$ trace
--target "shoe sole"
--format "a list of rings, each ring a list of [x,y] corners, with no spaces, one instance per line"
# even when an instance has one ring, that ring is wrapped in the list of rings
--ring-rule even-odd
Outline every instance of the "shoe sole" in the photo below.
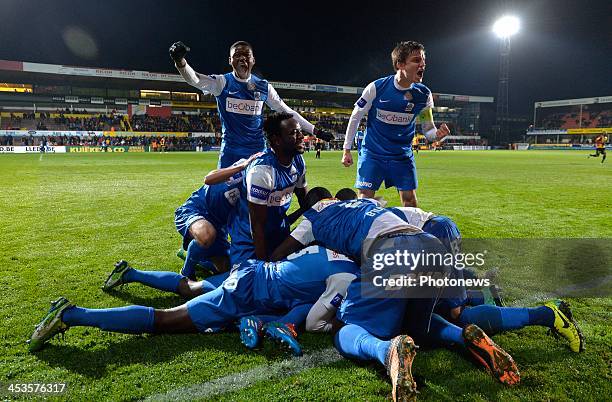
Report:
[[[395,383],[395,391],[396,401],[409,402],[416,401],[417,395],[417,386],[412,374],[412,363],[416,354],[416,346],[411,338],[407,336],[403,336],[397,346],[398,350],[398,356],[399,368]]]
[[[464,333],[465,338],[469,342],[468,349],[477,360],[484,366],[487,371],[502,383],[508,385],[514,385],[520,383],[520,374],[516,365],[511,356],[488,337],[483,330],[475,326],[469,326]]]
[[[290,353],[294,356],[302,356],[302,351],[300,347],[299,349],[294,346],[292,346],[290,341],[285,340],[285,338],[278,335],[273,335],[266,331],[265,336],[270,339],[283,350]]]

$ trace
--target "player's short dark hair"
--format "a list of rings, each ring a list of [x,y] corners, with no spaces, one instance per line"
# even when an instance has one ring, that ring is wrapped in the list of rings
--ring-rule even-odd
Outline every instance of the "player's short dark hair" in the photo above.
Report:
[[[326,198],[331,198],[332,196],[330,192],[327,188],[321,187],[314,187],[308,191],[305,197],[305,208],[308,209],[315,205],[319,201]]]
[[[291,119],[294,116],[291,114],[282,112],[280,113],[274,113],[267,116],[264,122],[263,129],[266,135],[267,140],[271,143],[271,138],[281,134],[281,123],[285,120]]]
[[[405,61],[408,56],[413,52],[419,50],[425,50],[424,45],[420,43],[413,41],[403,41],[398,43],[391,53],[392,64],[395,71],[397,71],[397,63]]]
[[[342,189],[341,189],[336,193],[335,198],[341,201],[345,201],[357,199],[357,195],[355,191],[350,188],[344,188]]]
[[[234,49],[240,46],[248,47],[252,52],[253,50],[253,48],[250,43],[249,43],[245,41],[237,41],[231,45],[229,50],[230,50],[231,53],[232,49]]]

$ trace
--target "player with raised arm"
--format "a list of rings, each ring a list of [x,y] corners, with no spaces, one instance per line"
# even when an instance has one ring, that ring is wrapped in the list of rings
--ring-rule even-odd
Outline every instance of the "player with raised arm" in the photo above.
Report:
[[[255,153],[265,150],[265,144],[263,132],[263,107],[265,103],[274,111],[292,114],[305,132],[311,133],[317,137],[326,141],[333,139],[333,134],[315,127],[300,115],[285,104],[271,84],[266,80],[260,78],[251,73],[253,67],[255,63],[252,46],[244,41],[238,41],[230,46],[229,62],[233,72],[219,75],[206,75],[195,72],[185,59],[186,54],[190,49],[180,41],[171,45],[169,51],[177,69],[187,83],[205,92],[214,95],[217,101],[217,107],[222,126],[222,142],[218,167],[226,167],[242,158],[246,158]]]
[[[440,140],[450,133],[446,124],[441,124],[439,128],[435,126],[432,113],[433,105],[432,93],[422,82],[426,65],[424,46],[418,42],[409,41],[399,43],[393,50],[391,56],[395,74],[377,80],[367,85],[362,94],[355,104],[346,132],[342,162],[347,167],[354,164],[350,150],[360,121],[367,114],[367,127],[359,154],[356,183],[360,198],[372,198],[384,180],[386,187],[393,186],[397,188],[403,206],[417,207],[416,189],[417,185],[417,174],[412,149],[412,141],[415,135],[416,117],[420,115],[423,132],[429,141]]]

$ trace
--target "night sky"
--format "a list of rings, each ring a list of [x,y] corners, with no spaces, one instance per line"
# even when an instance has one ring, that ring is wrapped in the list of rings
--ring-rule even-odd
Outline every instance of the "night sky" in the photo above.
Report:
[[[424,81],[434,92],[489,96],[497,96],[498,40],[490,30],[495,19],[509,11],[521,19],[521,30],[512,40],[510,75],[510,114],[530,114],[534,101],[612,95],[612,1],[545,0],[523,1],[383,1],[361,2],[234,1],[46,0],[0,0],[0,59],[83,66],[132,69],[162,72],[175,72],[166,50],[173,41],[182,40],[192,48],[187,60],[197,71],[210,74],[230,71],[227,62],[229,45],[238,39],[252,42],[257,63],[254,70],[268,80],[359,86],[392,72],[389,55],[397,40],[416,40],[426,45],[427,67]]]

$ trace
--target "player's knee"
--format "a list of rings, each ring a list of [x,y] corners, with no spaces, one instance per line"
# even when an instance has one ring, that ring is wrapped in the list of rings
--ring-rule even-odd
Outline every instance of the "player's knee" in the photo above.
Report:
[[[209,222],[203,219],[197,221],[192,224],[189,230],[193,237],[200,246],[204,248],[209,248],[214,242],[216,238],[216,231],[213,225]]]

